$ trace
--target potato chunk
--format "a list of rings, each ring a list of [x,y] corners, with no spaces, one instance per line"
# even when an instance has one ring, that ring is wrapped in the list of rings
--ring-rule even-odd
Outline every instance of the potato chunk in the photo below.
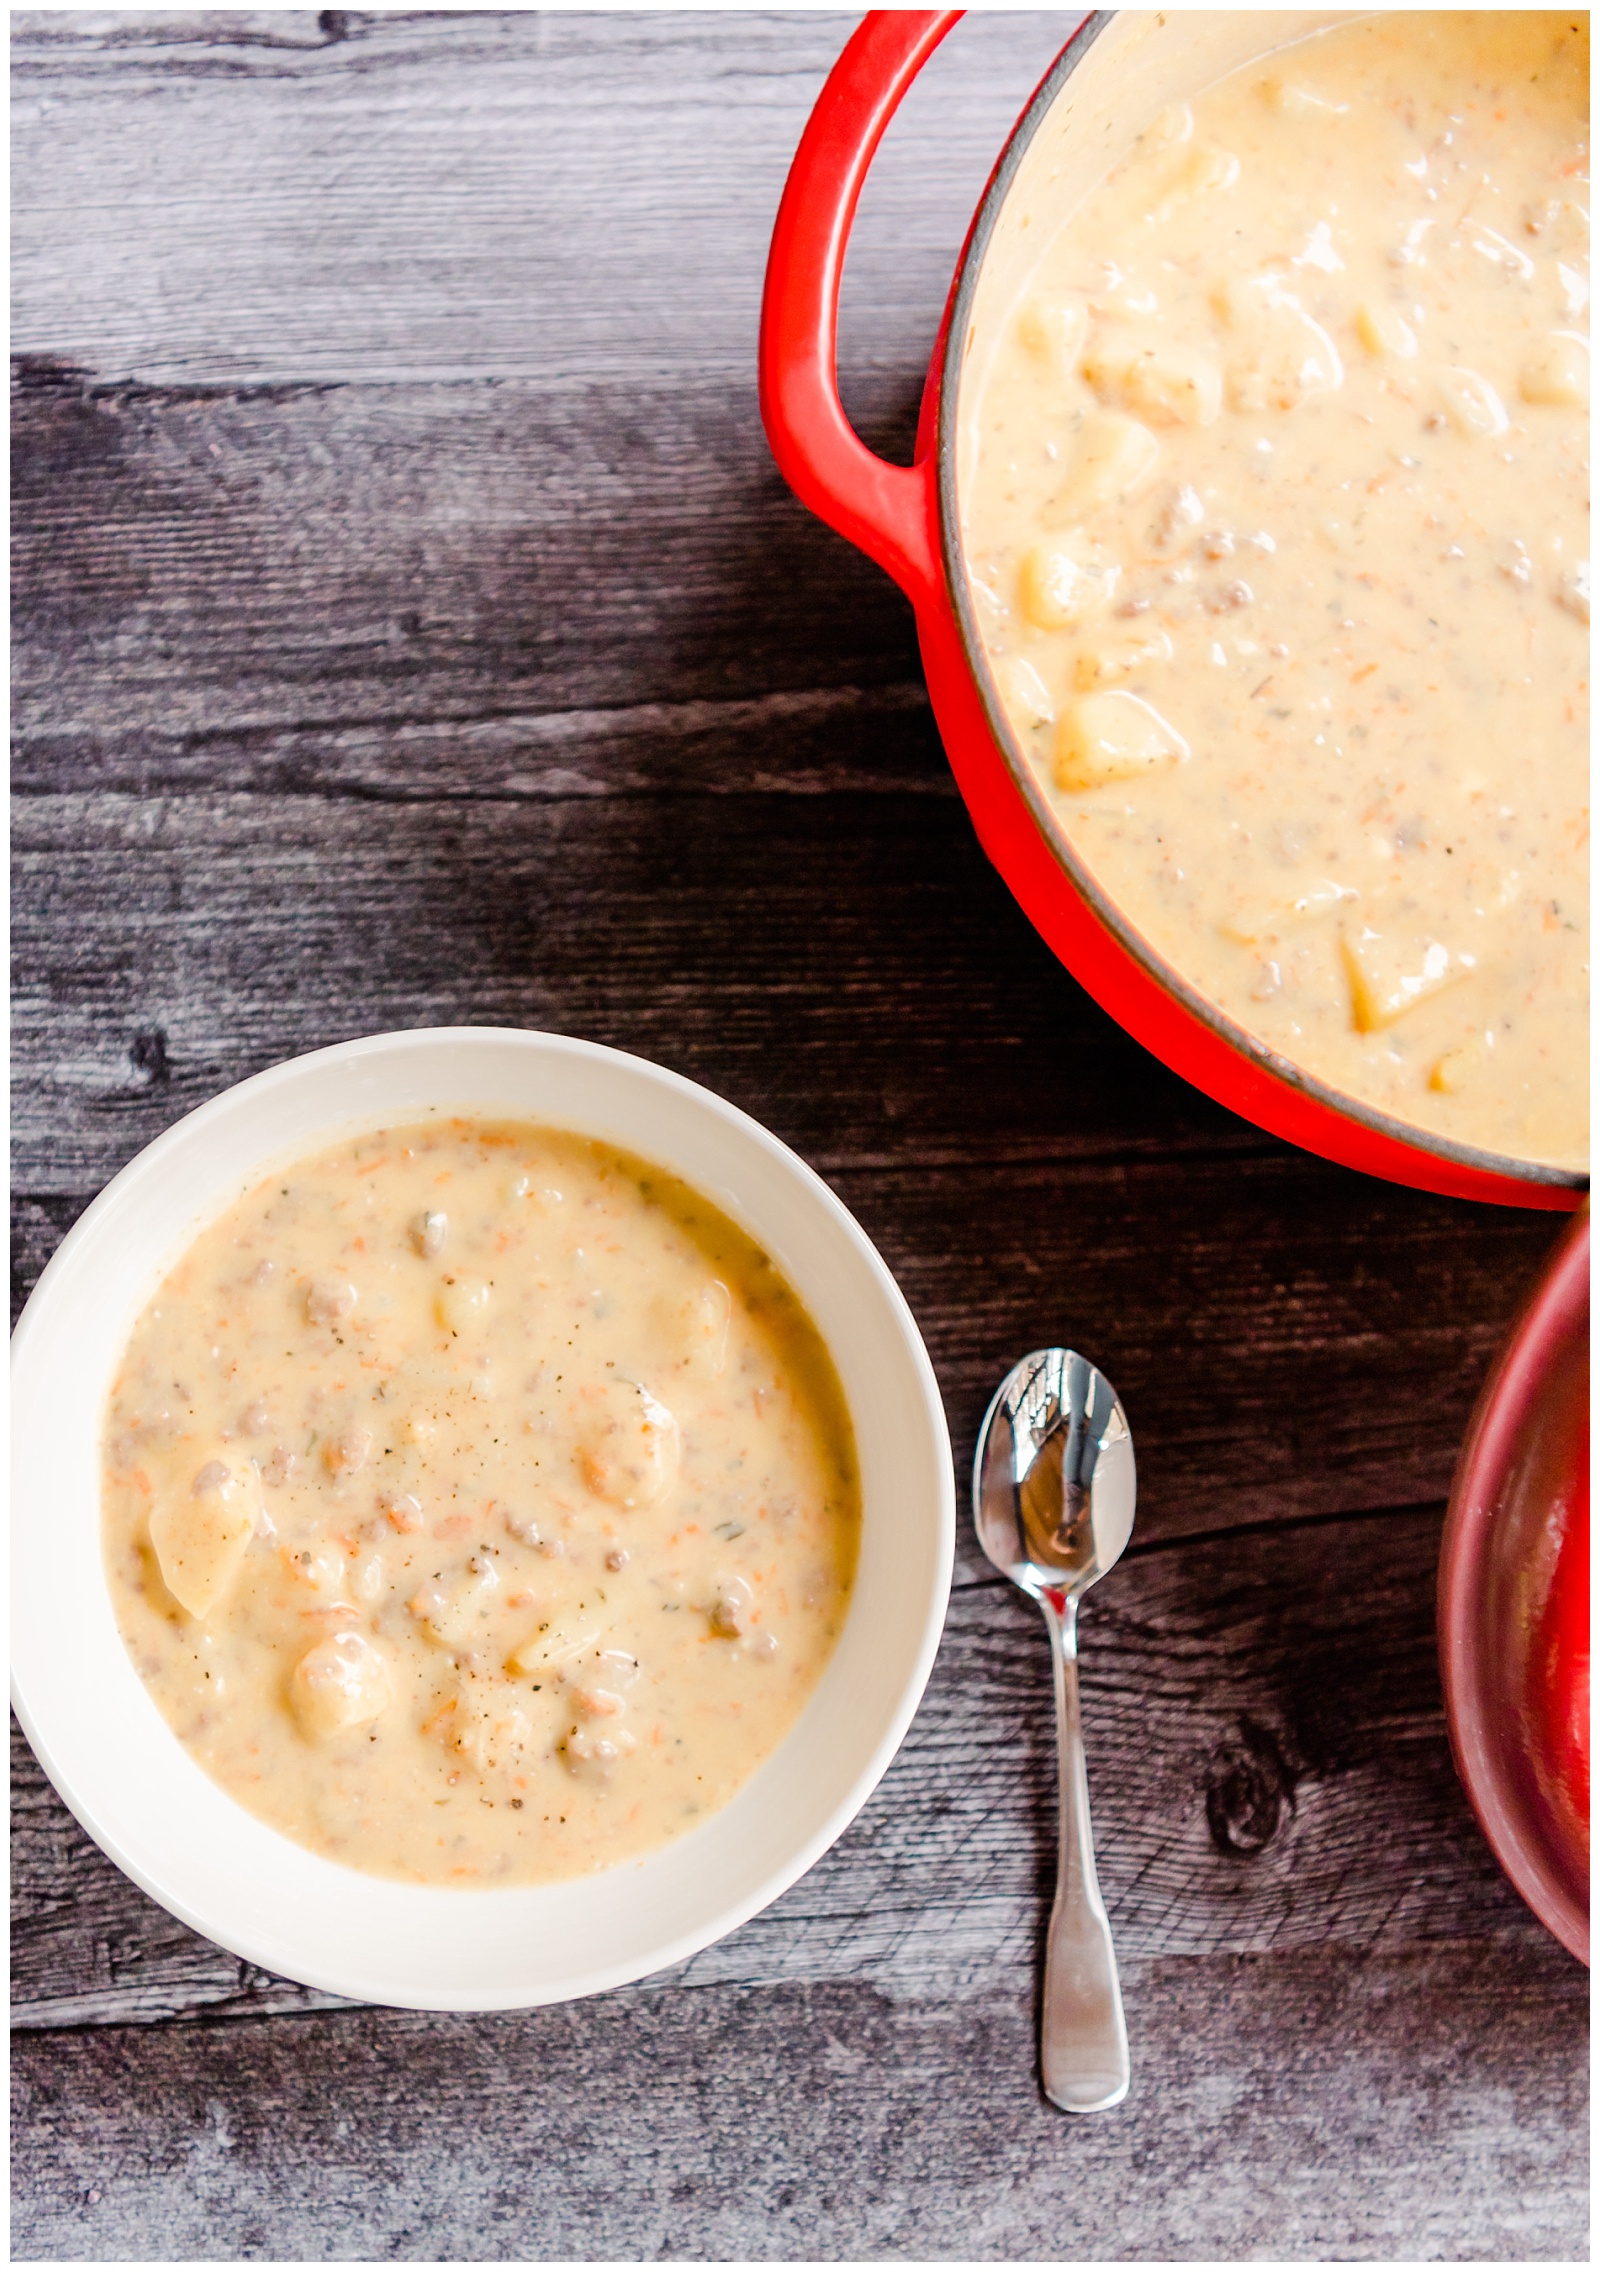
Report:
[[[315,1546],[284,1543],[278,1547],[278,1557],[283,1570],[293,1582],[320,1596],[337,1595],[343,1590],[348,1573],[348,1559],[341,1547],[331,1541],[325,1540]]]
[[[510,1682],[478,1681],[457,1695],[446,1710],[438,1714],[428,1728],[450,1749],[467,1760],[481,1773],[518,1763],[533,1741],[532,1725],[521,1693]]]
[[[236,1456],[199,1461],[191,1478],[161,1493],[150,1519],[150,1535],[164,1581],[170,1593],[191,1616],[202,1619],[216,1605],[233,1580],[262,1512],[260,1476],[255,1464]]]
[[[656,1303],[656,1314],[663,1328],[682,1349],[681,1363],[697,1375],[711,1380],[720,1376],[726,1364],[732,1305],[729,1288],[719,1279],[709,1279],[682,1298],[663,1297]]]
[[[1464,1042],[1444,1052],[1431,1066],[1428,1077],[1428,1087],[1438,1094],[1455,1095],[1469,1087],[1486,1066],[1486,1053],[1482,1039],[1470,1035]]]
[[[299,1659],[288,1680],[289,1700],[301,1733],[311,1742],[321,1742],[377,1719],[393,1700],[387,1664],[380,1649],[360,1633],[346,1630],[319,1641]]]
[[[564,1661],[558,1674],[578,1712],[592,1718],[615,1718],[627,1709],[627,1692],[639,1678],[639,1661],[626,1652],[615,1648],[586,1651]]]
[[[1174,650],[1170,635],[1158,624],[1111,637],[1078,651],[1074,664],[1074,683],[1080,691],[1089,692],[1111,685],[1115,681],[1158,666],[1172,658]]]
[[[1188,744],[1149,703],[1123,690],[1084,695],[1067,705],[1057,730],[1054,760],[1055,785],[1062,790],[1091,788],[1120,779],[1136,777],[1162,766],[1188,759]]]
[[[604,1632],[599,1623],[579,1610],[570,1610],[545,1621],[510,1653],[506,1661],[508,1671],[521,1676],[555,1675],[586,1664],[592,1669],[603,1660],[609,1665],[612,1653],[603,1648]],[[631,1662],[622,1652],[615,1652],[619,1662]]]
[[[1543,351],[1524,365],[1518,379],[1522,398],[1532,403],[1586,408],[1590,398],[1590,357],[1588,343],[1579,334],[1555,333]]]
[[[1137,338],[1106,331],[1083,358],[1083,374],[1103,401],[1115,403],[1155,426],[1208,427],[1216,421],[1222,408],[1222,377],[1217,365],[1202,355],[1178,345],[1141,343]]]
[[[1350,989],[1352,1023],[1358,1032],[1369,1033],[1388,1028],[1418,1004],[1470,975],[1477,966],[1477,958],[1454,949],[1429,934],[1402,926],[1376,928],[1371,922],[1350,922],[1341,933],[1340,949]]]
[[[1153,484],[1159,464],[1162,446],[1147,426],[1119,412],[1100,412],[1084,419],[1064,482],[1051,505],[1057,525],[1067,525],[1109,505],[1136,500]]]
[[[1331,337],[1307,312],[1279,273],[1268,271],[1255,276],[1230,280],[1213,296],[1216,311],[1237,342],[1227,367],[1227,399],[1235,410],[1290,409],[1314,394],[1338,389],[1344,381],[1344,367]]]
[[[500,1580],[492,1557],[479,1553],[472,1556],[466,1570],[448,1580],[428,1579],[406,1605],[410,1614],[416,1620],[426,1638],[441,1648],[452,1651],[483,1638],[483,1630],[500,1592]]]
[[[1215,144],[1196,144],[1169,178],[1156,212],[1158,219],[1167,219],[1182,206],[1197,197],[1232,188],[1238,179],[1241,169],[1237,156]]]
[[[1054,705],[1049,689],[1035,667],[1023,657],[1006,657],[993,666],[996,685],[1008,716],[1028,727],[1053,721]]]
[[[1027,302],[1017,318],[1017,334],[1022,344],[1060,380],[1072,377],[1087,328],[1087,311],[1080,302],[1038,297]]]
[[[1417,337],[1396,308],[1386,302],[1367,302],[1357,309],[1353,325],[1363,346],[1373,358],[1411,359],[1418,355]]]
[[[445,1277],[435,1298],[434,1308],[436,1321],[454,1337],[469,1333],[485,1323],[492,1298],[492,1287],[483,1280],[473,1277],[450,1274]]]
[[[1037,627],[1046,630],[1068,629],[1109,599],[1115,586],[1116,568],[1102,567],[1083,557],[1085,546],[1064,541],[1048,541],[1035,545],[1025,554],[1019,570],[1018,595],[1022,614]]]
[[[1591,563],[1582,560],[1568,568],[1559,580],[1556,593],[1557,602],[1586,627],[1591,621]]]
[[[1435,383],[1442,408],[1452,424],[1464,435],[1487,438],[1506,432],[1510,420],[1495,389],[1481,374],[1463,366],[1449,366],[1435,373]]]
[[[677,1478],[679,1444],[674,1415],[640,1383],[618,1379],[586,1393],[580,1423],[578,1466],[586,1485],[595,1496],[625,1510],[653,1505],[665,1495]]]

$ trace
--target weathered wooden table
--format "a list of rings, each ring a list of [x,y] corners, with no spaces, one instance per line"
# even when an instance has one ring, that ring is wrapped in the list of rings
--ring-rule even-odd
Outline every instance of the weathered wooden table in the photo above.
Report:
[[[896,1269],[935,1356],[962,1467],[993,1381],[1023,1349],[1070,1339],[1104,1363],[1128,1404],[1142,1464],[1137,1541],[1086,1613],[1086,1703],[1103,1880],[1122,1952],[1136,2084],[1120,2113],[1074,2123],[1040,2101],[1032,2053],[1040,1937],[1052,1865],[1052,1735],[1043,1631],[962,1540],[946,1643],[906,1748],[855,1828],[777,1907],[673,1974],[585,2005],[479,2020],[346,2008],[240,1964],[170,1921],[89,1845],[17,1743],[15,2251],[26,2258],[1564,2257],[1586,2249],[1585,1976],[1518,1906],[1481,1842],[1450,1768],[1430,1625],[1441,1504],[1472,1395],[1557,1225],[1364,1182],[1271,1142],[1171,1079],[1095,1010],[1033,936],[979,853],[929,721],[907,610],[886,582],[789,499],[763,447],[752,369],[764,246],[788,157],[848,19],[816,15],[162,14],[27,15],[16,21],[16,1181],[20,1290],[107,1176],[191,1105],[285,1055],[365,1030],[460,1020],[556,1027],[655,1056],[754,1111],[828,1177]],[[871,181],[847,285],[846,394],[869,439],[903,450],[948,270],[990,157],[1065,25],[1040,15],[969,22],[918,87]]]

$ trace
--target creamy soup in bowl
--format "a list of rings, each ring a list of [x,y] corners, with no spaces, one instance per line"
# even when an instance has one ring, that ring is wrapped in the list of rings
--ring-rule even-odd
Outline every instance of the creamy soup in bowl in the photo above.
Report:
[[[336,1861],[419,1882],[472,1886],[569,1878],[665,1844],[722,1805],[778,1745],[820,1677],[848,1611],[860,1527],[850,1416],[824,1344],[768,1255],[685,1184],[615,1147],[527,1124],[443,1117],[373,1132],[274,1171],[193,1245],[141,1316],[116,1374],[106,1426],[104,1513],[108,1573],[123,1640],[165,1719],[208,1773],[261,1818]]]
[[[13,1697],[26,1734],[59,1792],[113,1860],[176,1915],[252,1963],[339,1994],[428,2008],[501,2009],[590,1993],[682,1960],[755,1914],[823,1854],[869,1797],[904,1734],[931,1666],[948,1590],[955,1521],[948,1438],[927,1354],[889,1272],[836,1198],[770,1134],[703,1089],[642,1061],[560,1036],[466,1029],[377,1036],[277,1066],[189,1115],[124,1169],[62,1242],[21,1319],[13,1342]],[[379,1131],[414,1152],[363,1223],[346,1223],[342,1275],[310,1252],[333,1179],[381,1158]],[[563,1302],[593,1390],[568,1429],[545,1378]],[[470,1802],[482,1824],[459,1846],[406,1833],[405,1806],[424,1791]],[[625,1334],[621,1255],[643,1226],[660,1241],[640,1325]],[[185,1367],[152,1314],[187,1268],[201,1334]],[[415,1434],[390,1488],[378,1413],[409,1379]],[[712,1803],[649,1771],[680,1734]],[[516,1416],[540,1469],[498,1467],[496,1412]],[[231,1290],[270,1258],[283,1307],[231,1307]],[[352,1756],[373,1733],[400,1773],[363,1794]],[[511,1836],[532,1815],[577,1815],[568,1844]],[[219,1669],[247,1714],[237,1727],[196,1695]],[[293,1218],[253,1219],[274,1174],[301,1197]],[[473,1323],[517,1317],[516,1372]],[[514,1228],[520,1270],[546,1279],[537,1313],[509,1292]],[[594,1239],[551,1232],[563,1208],[593,1200]],[[404,1178],[449,1169],[457,1198],[422,1202]],[[231,1247],[263,1230],[283,1239],[272,1256]],[[729,1754],[727,1728],[743,1714],[756,1741]],[[627,1374],[631,1405],[599,1376]]]
[[[1073,857],[1150,951],[1255,1042],[1370,1110],[1475,1151],[1571,1171],[1587,1166],[1587,18],[1506,14],[1353,17],[1289,41],[1192,96],[1118,121],[1123,153],[1068,211],[1050,203],[1048,129],[1006,207],[979,291],[961,379],[958,478],[962,543],[979,640],[1000,714]]]

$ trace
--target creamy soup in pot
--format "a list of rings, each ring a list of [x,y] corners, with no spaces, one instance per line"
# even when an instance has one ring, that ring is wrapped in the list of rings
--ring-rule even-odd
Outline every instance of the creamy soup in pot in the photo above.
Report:
[[[859,1500],[851,1425],[835,1371],[814,1326],[772,1262],[720,1212],[668,1174],[603,1144],[531,1126],[444,1119],[352,1139],[263,1181],[196,1241],[139,1319],[114,1384],[104,1440],[104,1548],[118,1625],[138,1671],[177,1737],[231,1795],[280,1831],[336,1861],[396,1878],[466,1887],[551,1880],[595,1870],[675,1838],[725,1802],[781,1741],[813,1689],[843,1624],[857,1556]]]
[[[1026,284],[972,350],[962,395],[961,522],[982,639],[1000,701],[1069,841],[1125,919],[1189,984],[1265,1045],[1354,1099],[1437,1135],[1531,1162],[1581,1169],[1588,1159],[1588,17],[1509,13],[1385,15],[1349,20],[1282,48],[1150,121],[1125,160],[1045,238]]]

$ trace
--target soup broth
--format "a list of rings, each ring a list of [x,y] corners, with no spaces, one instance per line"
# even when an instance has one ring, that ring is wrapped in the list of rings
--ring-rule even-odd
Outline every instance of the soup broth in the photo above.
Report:
[[[521,1124],[452,1120],[364,1135],[263,1181],[196,1241],[139,1319],[115,1382],[104,1437],[104,1541],[115,1614],[134,1663],[171,1728],[210,1775],[263,1820],[326,1857],[392,1877],[450,1885],[525,1883],[586,1873],[660,1846],[720,1808],[780,1742],[814,1689],[844,1622],[855,1568],[860,1514],[852,1431],[841,1388],[818,1332],[773,1263],[720,1212],[671,1176],[605,1144]]]
[[[1007,719],[1070,843],[1127,922],[1195,989],[1268,1048],[1353,1098],[1419,1128],[1499,1155],[1581,1170],[1588,1159],[1588,18],[1540,13],[1390,14],[1346,21],[1277,50],[1155,118],[1086,202],[1048,227],[1024,286],[973,346],[962,382],[961,526],[984,651]]]

